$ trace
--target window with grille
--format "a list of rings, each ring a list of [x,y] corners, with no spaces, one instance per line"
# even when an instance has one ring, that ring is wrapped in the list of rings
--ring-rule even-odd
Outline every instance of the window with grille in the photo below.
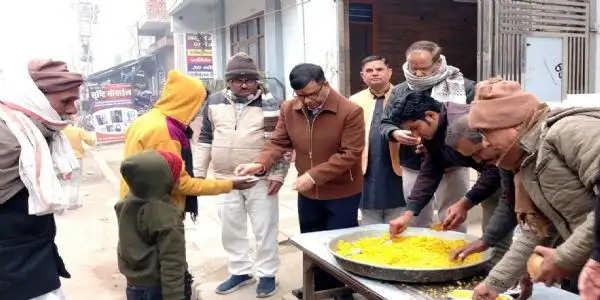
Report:
[[[263,12],[246,20],[233,25],[230,27],[231,53],[233,55],[239,52],[246,52],[256,63],[261,71],[265,71],[265,52],[264,17]]]

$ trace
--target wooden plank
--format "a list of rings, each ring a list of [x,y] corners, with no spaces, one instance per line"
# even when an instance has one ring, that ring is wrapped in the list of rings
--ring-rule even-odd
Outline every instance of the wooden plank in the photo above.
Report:
[[[523,84],[522,79],[523,70],[524,64],[525,63],[524,58],[525,52],[523,51],[526,46],[525,38],[522,35],[518,34],[519,47],[518,48],[519,55],[518,66],[518,82],[522,84]]]
[[[503,9],[502,14],[513,15],[533,15],[536,17],[548,17],[555,18],[564,19],[587,20],[586,16],[582,14],[569,13],[563,12],[552,12],[547,10],[539,9],[534,10],[534,9],[523,10],[509,9]]]
[[[516,48],[517,47],[517,43],[515,38],[516,34],[510,34],[511,42],[511,53],[512,51],[511,60],[511,80],[516,81],[517,77],[517,66],[518,60]]]
[[[482,77],[482,68],[484,68],[483,55],[484,48],[483,45],[483,37],[484,33],[483,26],[484,23],[482,19],[483,17],[483,4],[481,1],[477,1],[477,74],[476,81],[480,81]]]
[[[581,71],[580,73],[581,67],[579,61],[581,57],[581,49],[580,38],[575,38],[576,49],[575,56],[573,60],[575,76],[575,86],[574,93],[578,93],[580,88],[581,82]]]
[[[574,78],[573,73],[574,75],[574,71],[573,65],[569,62],[573,61],[574,54],[573,43],[574,38],[572,37],[568,37],[567,40],[567,57],[566,61],[563,62],[564,73],[565,79],[567,83],[567,92],[569,92],[573,90],[575,86],[574,82]]]
[[[574,8],[565,6],[561,6],[541,4],[509,3],[502,3],[500,7],[501,10],[506,9],[525,9],[523,10],[538,9],[548,11],[558,11],[573,12],[578,13],[585,14],[587,6],[579,8]]]
[[[529,18],[504,18],[499,25],[509,27],[513,24],[513,27],[526,26],[552,26],[564,28],[566,30],[578,30],[582,31],[586,30],[587,23],[580,21],[579,20],[578,24],[570,24],[571,26],[562,25],[561,21],[554,21],[544,20]]]
[[[512,34],[516,34],[533,36],[548,37],[584,37],[587,35],[580,33],[569,33],[555,32],[551,32],[533,31],[535,32],[519,30],[505,29],[507,30],[501,30],[501,33]]]
[[[338,288],[335,288],[321,291],[315,292],[315,298],[318,299],[328,299],[343,295],[350,295],[354,292],[351,288],[347,287],[342,287]]]
[[[576,84],[574,92],[577,93],[579,92],[581,84],[581,66],[579,61],[581,57],[581,42],[580,44],[581,39],[579,38],[575,38],[576,44],[576,56],[575,56],[573,61],[575,66],[576,66],[574,71],[575,71]]]
[[[564,75],[568,77],[565,78],[568,83],[567,88],[567,92],[570,92],[574,90],[576,85],[575,83],[574,68],[574,64],[570,63],[574,61],[574,52],[575,54],[574,45],[574,37],[570,37],[566,39],[568,39],[567,52],[568,57],[566,61],[562,63],[566,64],[562,67],[566,70],[565,71]]]
[[[482,80],[492,77],[493,73],[493,58],[494,36],[494,18],[495,20],[494,11],[494,5],[493,1],[481,1],[485,3],[484,8],[485,13],[489,18],[490,22],[486,22],[485,28],[484,41],[484,45],[486,45],[486,50],[484,53],[484,58],[485,68],[483,72],[483,77],[479,79]]]
[[[590,71],[589,64],[590,60],[589,55],[590,55],[589,51],[590,47],[590,27],[586,27],[585,44],[585,58],[584,56],[585,61],[584,63],[585,69],[584,73],[585,79],[584,89],[584,93],[589,93],[590,91]],[[590,7],[588,4],[586,15],[586,19],[589,24],[590,18]]]
[[[501,17],[507,17],[503,19],[503,23],[515,22],[519,23],[520,22],[527,23],[527,22],[543,24],[561,24],[576,25],[574,26],[568,26],[569,28],[574,27],[578,28],[587,26],[587,21],[583,20],[551,19],[534,16],[521,16],[517,17],[513,16],[509,16],[505,14],[501,14]]]
[[[573,67],[574,87],[572,93],[577,93],[580,84],[579,67],[578,59],[580,54],[580,50],[579,39],[575,37],[574,42],[574,55],[572,61]]]
[[[528,0],[529,3],[548,4],[562,5],[569,6],[574,6],[579,7],[587,5],[587,3],[582,1],[562,0]]]
[[[577,71],[578,75],[579,82],[578,87],[578,93],[583,93],[584,89],[583,90],[584,84],[584,79],[585,81],[584,74],[584,44],[584,39],[582,38],[578,38],[579,50],[579,56],[577,59],[578,65],[579,67]]]
[[[509,56],[507,44],[507,36],[506,34],[502,34],[502,46],[503,60],[502,73],[504,78],[508,77],[507,76],[508,70],[508,60],[510,56]]]
[[[512,67],[511,58],[512,60],[511,49],[510,36],[509,34],[505,34],[505,54],[506,52],[505,61],[505,74],[506,78],[510,80],[511,76],[511,65]]]
[[[315,293],[314,277],[315,271],[316,266],[312,258],[303,251],[303,299],[308,300],[317,300]]]
[[[532,24],[532,30],[545,31],[568,32],[577,33],[581,33],[585,34],[586,32],[586,28],[570,27],[566,28],[562,26],[546,25],[544,25]]]
[[[504,6],[508,7],[509,6],[526,8],[531,7],[546,7],[550,10],[558,10],[563,9],[571,11],[575,11],[586,10],[584,9],[590,5],[586,2],[582,2],[578,5],[568,5],[557,3],[553,3],[552,1],[540,0],[516,0],[518,1],[503,2]]]
[[[514,43],[515,47],[515,54],[514,58],[515,72],[514,79],[515,81],[520,82],[520,70],[521,60],[522,58],[520,54],[520,49],[522,45],[521,42],[520,35],[514,34],[513,34]]]
[[[495,0],[494,3],[494,46],[493,57],[494,61],[492,73],[492,76],[497,76],[502,74],[499,70],[500,66],[500,55],[501,57],[499,43],[500,38],[499,21],[499,9],[498,11],[499,0]]]
[[[518,25],[506,24],[500,24],[500,31],[507,31],[514,30],[512,31],[531,32],[552,32],[561,33],[582,34],[586,35],[587,31],[585,28],[581,28],[557,26],[548,25],[530,24],[519,23]]]

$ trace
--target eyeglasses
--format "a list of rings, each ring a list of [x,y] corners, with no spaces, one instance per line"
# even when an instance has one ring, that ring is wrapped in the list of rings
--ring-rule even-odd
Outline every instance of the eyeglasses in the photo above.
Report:
[[[294,95],[298,97],[309,98],[313,98],[318,97],[318,96],[324,85],[322,83],[319,88],[315,92],[308,94],[298,94],[298,93],[294,91]]]
[[[258,80],[254,79],[242,78],[231,79],[232,84],[239,86],[241,86],[245,84],[247,86],[254,86],[258,84]]]
[[[475,130],[481,135],[483,141],[484,138],[485,139],[487,140],[487,135],[489,131],[488,129],[479,128]]]

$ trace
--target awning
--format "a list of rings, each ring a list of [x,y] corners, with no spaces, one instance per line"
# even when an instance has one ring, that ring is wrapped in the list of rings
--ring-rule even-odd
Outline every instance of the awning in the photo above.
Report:
[[[88,82],[98,82],[103,81],[110,77],[120,74],[123,70],[131,68],[137,65],[142,69],[146,71],[154,71],[157,62],[155,55],[146,55],[148,56],[143,56],[137,59],[131,60],[120,64],[105,70],[101,71],[89,75],[84,79]]]

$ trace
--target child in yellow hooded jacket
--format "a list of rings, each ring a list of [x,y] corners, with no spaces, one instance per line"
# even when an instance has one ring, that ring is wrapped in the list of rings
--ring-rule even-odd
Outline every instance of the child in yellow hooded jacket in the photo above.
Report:
[[[252,184],[244,182],[235,182],[231,180],[214,180],[194,178],[188,174],[193,174],[192,153],[189,140],[193,131],[188,127],[201,108],[207,96],[207,92],[201,80],[183,74],[172,69],[168,75],[167,81],[160,98],[151,110],[134,121],[126,132],[124,150],[124,159],[142,151],[151,149],[171,152],[179,156],[184,161],[185,167],[181,169],[178,187],[171,196],[171,202],[179,208],[191,213],[193,219],[197,214],[197,201],[195,196],[206,195],[214,195],[230,192],[233,188],[242,189],[250,187]],[[124,199],[129,189],[125,181],[121,178],[120,199]]]

